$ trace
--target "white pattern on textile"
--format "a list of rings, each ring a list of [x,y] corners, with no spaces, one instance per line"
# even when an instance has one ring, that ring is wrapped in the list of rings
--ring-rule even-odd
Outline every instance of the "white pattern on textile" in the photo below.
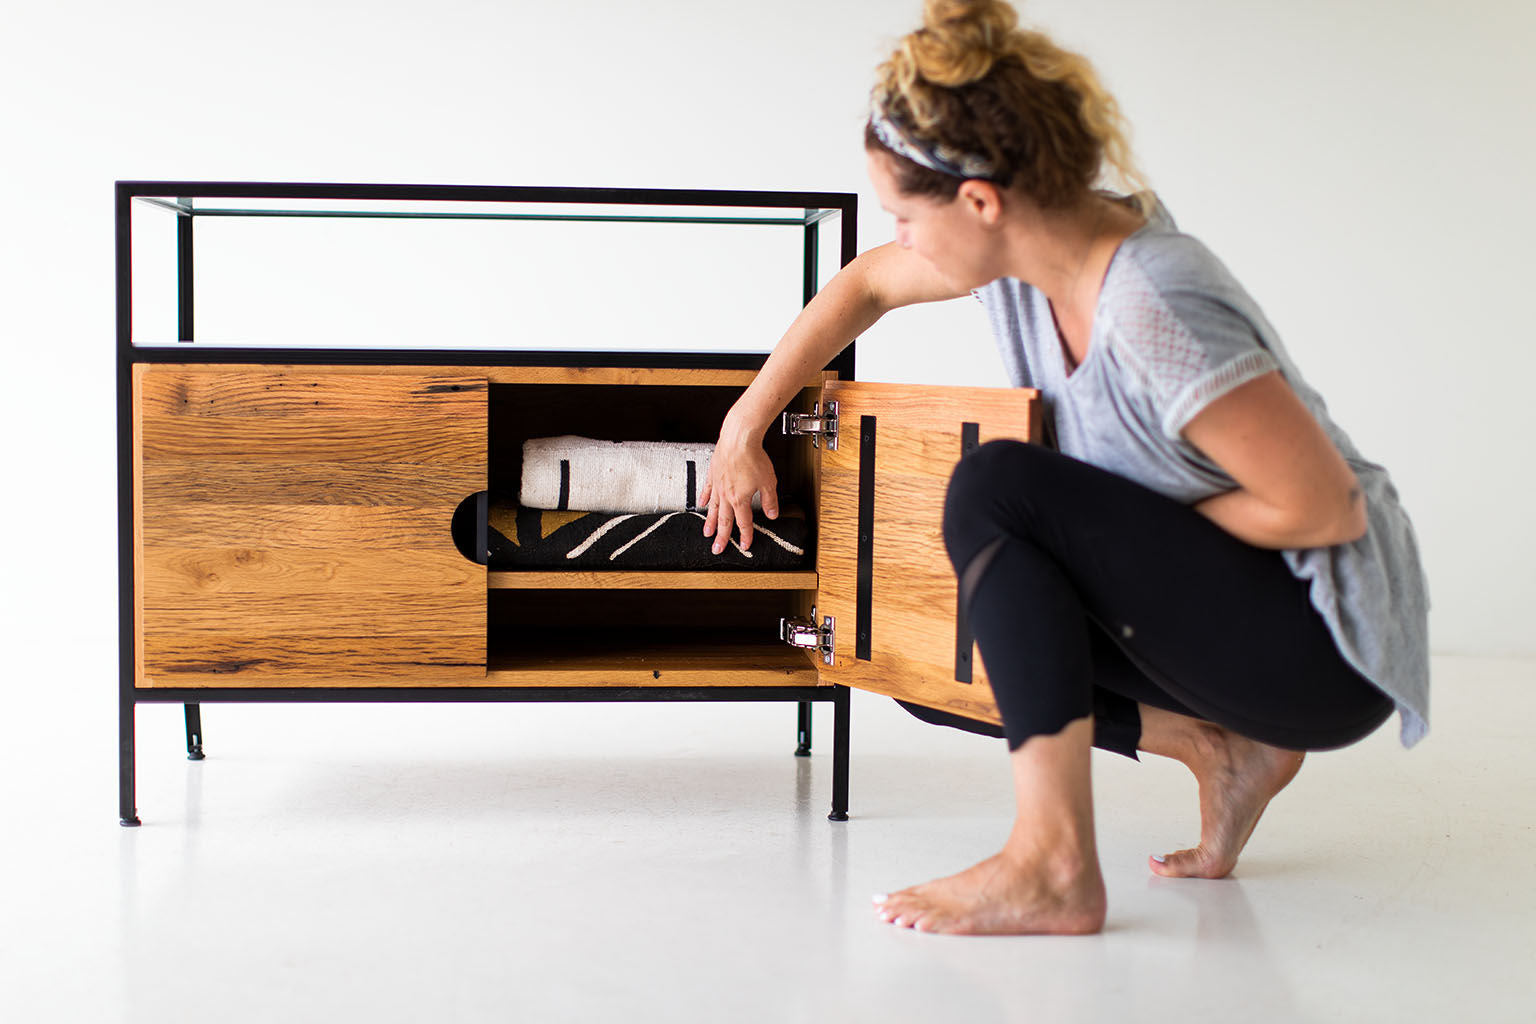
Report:
[[[778,544],[783,549],[795,555],[804,555],[804,549],[790,543],[780,537],[761,525],[754,527],[755,532],[762,534]]]
[[[639,513],[633,513],[616,517],[607,521],[584,541],[566,554],[566,559],[574,559],[584,553],[603,536],[620,523],[630,518],[634,518]]]
[[[585,553],[600,539],[625,520],[636,517],[640,513],[632,513],[611,518],[565,555],[566,559],[573,559]],[[677,515],[689,514],[705,521],[706,515],[692,510],[668,513],[610,554],[610,561],[614,560]],[[789,542],[760,525],[754,530],[794,555],[804,555],[804,549]],[[746,558],[754,557],[751,552],[741,547],[734,538],[729,543]]]
[[[659,528],[666,522],[675,516],[684,513],[678,512],[672,512],[662,517],[631,540],[614,551],[609,557],[611,561],[616,559],[631,547]]]
[[[804,555],[804,549],[787,541],[760,525],[754,526],[754,532],[761,534],[776,543],[783,549],[795,555]],[[745,556],[749,558],[753,557],[750,552],[740,547],[734,539],[730,543]],[[707,519],[704,515],[690,510],[689,514],[695,515],[702,520]]]

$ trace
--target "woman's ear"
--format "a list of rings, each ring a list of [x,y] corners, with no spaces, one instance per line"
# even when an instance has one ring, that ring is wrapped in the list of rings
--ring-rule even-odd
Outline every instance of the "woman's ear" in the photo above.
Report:
[[[968,179],[960,185],[956,198],[963,202],[966,209],[978,217],[982,224],[989,227],[997,224],[1001,218],[1003,199],[1001,190],[993,183],[977,179]]]

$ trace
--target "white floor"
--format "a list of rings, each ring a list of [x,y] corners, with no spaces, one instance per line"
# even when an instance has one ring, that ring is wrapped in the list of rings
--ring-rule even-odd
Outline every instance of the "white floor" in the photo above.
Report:
[[[878,698],[854,697],[851,821],[829,823],[831,711],[818,706],[817,757],[794,759],[792,705],[205,706],[208,761],[184,761],[179,707],[139,709],[139,830],[118,827],[111,692],[7,714],[0,785],[0,1021],[1165,1021],[1528,1021],[1536,1019],[1536,762],[1527,734],[1536,711],[1536,662],[1438,659],[1434,733],[1410,754],[1397,748],[1393,726],[1353,749],[1314,757],[1268,813],[1232,880],[1167,882],[1147,875],[1144,855],[1185,844],[1197,834],[1193,784],[1179,765],[1096,756],[1099,835],[1111,901],[1109,930],[1091,938],[962,939],[919,935],[881,924],[869,895],[959,869],[994,851],[1008,828],[1009,792],[1002,744],[923,725]]]

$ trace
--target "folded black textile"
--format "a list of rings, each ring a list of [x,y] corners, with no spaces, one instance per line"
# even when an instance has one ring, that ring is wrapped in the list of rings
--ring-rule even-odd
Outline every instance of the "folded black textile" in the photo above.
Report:
[[[676,569],[786,569],[812,566],[808,542],[810,529],[802,509],[786,505],[774,521],[755,515],[751,550],[741,551],[739,530],[721,555],[712,553],[713,539],[702,536],[704,514],[692,511],[621,514],[528,508],[492,497],[489,507],[489,569],[543,568]]]

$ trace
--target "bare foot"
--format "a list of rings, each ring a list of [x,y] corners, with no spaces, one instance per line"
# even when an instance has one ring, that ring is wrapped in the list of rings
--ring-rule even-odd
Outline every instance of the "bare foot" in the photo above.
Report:
[[[1007,847],[1000,853],[960,873],[876,899],[877,910],[885,921],[920,931],[953,934],[1084,934],[1101,931],[1106,915],[1106,891],[1096,859],[1089,857],[1085,865],[1078,857],[1050,866],[1046,858],[1018,856]]]
[[[1294,778],[1302,764],[1305,754],[1258,743],[1216,726],[1205,726],[1195,751],[1185,762],[1197,778],[1201,819],[1200,846],[1149,859],[1152,872],[1165,877],[1222,878],[1229,875],[1269,801]]]

